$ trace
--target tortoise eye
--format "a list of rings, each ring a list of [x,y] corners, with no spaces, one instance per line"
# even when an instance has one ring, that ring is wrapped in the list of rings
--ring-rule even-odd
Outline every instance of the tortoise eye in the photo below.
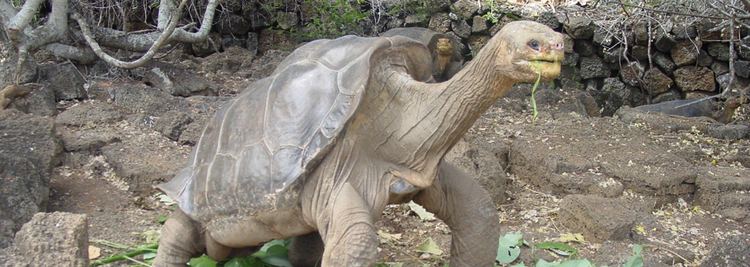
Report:
[[[540,50],[540,45],[539,41],[534,39],[534,40],[529,41],[527,45],[532,49],[538,51]]]

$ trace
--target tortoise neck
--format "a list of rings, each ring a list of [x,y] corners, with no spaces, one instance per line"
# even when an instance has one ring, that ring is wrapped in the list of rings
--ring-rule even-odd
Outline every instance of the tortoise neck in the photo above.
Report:
[[[432,167],[430,163],[437,164],[442,158],[460,139],[483,113],[499,98],[506,94],[513,84],[513,80],[502,74],[496,68],[497,51],[496,47],[486,47],[463,69],[446,82],[433,84],[421,84],[422,90],[427,92],[426,103],[413,103],[422,106],[427,104],[428,112],[423,112],[424,117],[419,120],[414,128],[421,129],[421,146],[416,149],[415,168]],[[419,166],[419,162],[426,163],[426,166]],[[499,45],[496,41],[487,45]]]

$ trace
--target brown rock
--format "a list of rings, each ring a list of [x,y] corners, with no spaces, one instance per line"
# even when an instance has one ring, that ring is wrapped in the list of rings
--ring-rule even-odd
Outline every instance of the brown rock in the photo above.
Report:
[[[38,213],[33,216],[32,220],[25,224],[16,235],[15,242],[18,251],[23,254],[19,259],[24,266],[89,266],[88,251],[88,231],[87,216],[82,214],[75,214],[60,212],[53,213]]]
[[[657,68],[650,68],[644,75],[643,80],[643,84],[642,88],[648,91],[652,95],[660,94],[668,91],[673,84],[673,80]]]
[[[613,240],[622,240],[628,238],[630,231],[634,225],[637,213],[632,210],[629,203],[619,199],[605,198],[595,196],[579,195],[569,195],[562,199],[560,206],[560,219],[563,225],[575,232],[581,232],[587,239],[596,241]]]
[[[678,43],[671,49],[671,53],[672,59],[677,66],[683,66],[695,63],[700,53],[701,43],[700,41],[694,41],[686,40]]]
[[[715,90],[716,84],[714,77],[714,73],[708,68],[704,67],[686,66],[687,67],[682,67],[676,70],[674,74],[677,87],[684,92],[697,91],[703,91],[712,92]]]

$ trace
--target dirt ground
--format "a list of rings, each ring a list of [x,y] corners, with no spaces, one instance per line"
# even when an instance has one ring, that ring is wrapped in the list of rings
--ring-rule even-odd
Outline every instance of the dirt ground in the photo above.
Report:
[[[80,158],[83,163],[64,165],[56,168],[52,181],[49,211],[64,211],[89,215],[91,245],[102,249],[100,258],[121,251],[106,244],[112,242],[130,246],[135,246],[153,241],[160,227],[160,222],[173,208],[156,190],[145,194],[134,194],[123,186],[124,182],[114,174],[112,168],[100,156]],[[625,240],[596,242],[588,240],[571,244],[580,251],[579,256],[590,260],[598,265],[621,265],[630,254],[634,244],[644,245],[645,266],[696,266],[708,253],[714,243],[729,236],[750,234],[747,225],[721,217],[689,204],[690,199],[679,199],[662,206],[646,210],[643,216],[636,219],[637,225]],[[450,248],[450,229],[439,220],[423,221],[405,204],[388,206],[378,226],[381,243],[379,250],[379,261],[387,265],[420,266],[441,266],[447,261]],[[475,125],[465,139],[471,147],[506,146],[520,136],[543,138],[545,125],[555,125],[558,121],[583,120],[587,123],[616,124],[621,122],[616,118],[583,118],[565,109],[565,102],[574,98],[570,92],[555,92],[564,99],[553,105],[541,105],[542,114],[533,124],[528,106],[527,89],[519,89],[493,106]],[[504,186],[493,188],[504,192],[490,192],[495,196],[504,196],[504,199],[495,199],[503,233],[520,231],[529,244],[557,240],[561,235],[577,233],[566,228],[559,219],[560,203],[564,195],[546,191],[508,172]],[[712,139],[711,143],[694,143],[675,149],[675,153],[690,158],[694,163],[703,161],[709,156],[694,152],[709,149],[720,151],[728,146],[748,148],[748,140],[730,141]],[[524,247],[520,257],[529,267],[538,259],[555,260],[563,257],[549,251]],[[683,140],[689,136],[685,132],[665,133],[654,130],[648,138],[655,140]],[[419,252],[417,247],[429,238],[437,243],[442,251],[441,255]],[[625,189],[620,199],[643,199],[644,195]],[[577,129],[551,126],[558,135],[574,135]],[[508,171],[507,162],[484,162],[483,165]],[[220,82],[236,86],[243,83],[241,79]],[[119,262],[112,266],[137,265],[131,262]],[[141,129],[130,133],[148,135],[149,131]],[[730,162],[719,162],[728,166]]]

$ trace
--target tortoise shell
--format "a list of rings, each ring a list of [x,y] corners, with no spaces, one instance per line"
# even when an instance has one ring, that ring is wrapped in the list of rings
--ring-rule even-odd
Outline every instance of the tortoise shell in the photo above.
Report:
[[[298,196],[306,174],[312,171],[331,148],[360,103],[369,79],[374,54],[379,50],[410,43],[420,46],[428,58],[429,54],[424,46],[406,38],[369,38],[346,36],[332,40],[319,40],[311,42],[297,49],[281,62],[270,76],[255,82],[235,98],[224,104],[206,126],[189,159],[188,166],[181,170],[172,180],[157,187],[177,202],[182,211],[197,221],[204,222],[220,216],[230,216],[234,214],[254,214],[298,205]]]

